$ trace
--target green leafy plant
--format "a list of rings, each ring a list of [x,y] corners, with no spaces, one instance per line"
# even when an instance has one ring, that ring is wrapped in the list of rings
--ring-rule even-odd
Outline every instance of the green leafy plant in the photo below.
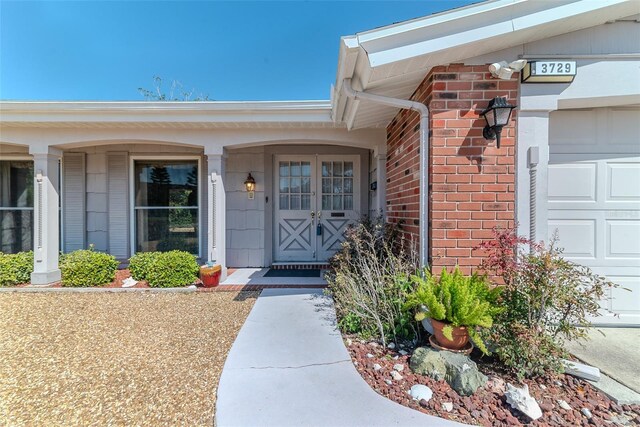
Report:
[[[62,276],[61,282],[63,286],[75,287],[100,286],[112,282],[115,278],[115,273],[119,264],[115,257],[105,253],[94,251],[92,246],[86,250],[79,250],[66,254],[60,264],[60,268]]]
[[[33,254],[32,250],[27,252],[21,252],[14,254],[8,254],[0,252],[0,286],[14,286],[23,283],[28,283],[30,280],[30,275],[33,269]]]
[[[160,252],[139,252],[130,258],[129,263],[129,268],[131,276],[136,280],[147,280],[150,271],[156,259]]]
[[[372,219],[364,219],[347,229],[342,247],[331,260],[332,271],[326,275],[328,283],[328,293],[334,297],[339,325],[344,331],[357,334],[364,339],[375,337],[385,344],[391,340],[412,339],[417,332],[410,313],[403,309],[406,293],[411,291],[411,283],[396,279],[416,271],[417,261],[412,257],[415,252],[410,250],[403,243],[399,226],[386,223],[382,217]]]
[[[453,327],[465,326],[470,336],[478,348],[484,353],[488,353],[486,346],[477,331],[477,327],[490,328],[493,323],[493,317],[502,310],[495,304],[501,289],[491,287],[486,277],[474,273],[470,276],[464,276],[457,266],[451,274],[443,269],[439,278],[433,275],[425,268],[420,275],[413,275],[409,278],[415,285],[415,291],[408,295],[404,308],[417,310],[415,319],[420,321],[427,317],[442,321],[448,324],[443,329],[443,334],[447,339],[452,339]]]
[[[547,246],[518,236],[514,229],[494,230],[494,238],[483,243],[478,247],[487,253],[482,268],[498,277],[504,284],[499,304],[503,309],[496,317],[492,328],[486,331],[486,337],[500,361],[519,378],[543,376],[563,372],[562,359],[568,357],[563,343],[572,340],[587,339],[587,331],[582,327],[590,325],[589,318],[598,316],[606,291],[616,285],[585,267],[568,261],[562,257],[562,249],[558,248],[556,235]]]
[[[195,256],[187,252],[175,250],[167,252],[157,252],[151,257],[152,261],[146,267],[145,279],[151,287],[178,287],[192,284],[198,279],[199,267]]]

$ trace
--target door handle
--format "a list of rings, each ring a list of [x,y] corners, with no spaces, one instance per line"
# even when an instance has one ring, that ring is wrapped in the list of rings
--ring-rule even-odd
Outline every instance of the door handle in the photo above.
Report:
[[[318,219],[322,218],[321,217],[322,212],[320,211],[319,210],[317,215]]]

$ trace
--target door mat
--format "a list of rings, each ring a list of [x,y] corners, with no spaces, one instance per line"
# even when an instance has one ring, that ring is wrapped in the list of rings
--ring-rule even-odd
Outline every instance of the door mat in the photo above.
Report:
[[[319,278],[321,273],[321,269],[269,269],[263,277],[314,277]]]

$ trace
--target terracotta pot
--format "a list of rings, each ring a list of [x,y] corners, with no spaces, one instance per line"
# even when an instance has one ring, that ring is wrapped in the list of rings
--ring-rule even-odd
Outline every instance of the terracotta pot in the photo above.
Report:
[[[433,319],[431,319],[435,337],[439,345],[445,348],[453,350],[460,350],[465,348],[469,342],[469,335],[466,327],[454,327],[452,332],[453,340],[450,340],[443,335],[442,329],[449,324]]]

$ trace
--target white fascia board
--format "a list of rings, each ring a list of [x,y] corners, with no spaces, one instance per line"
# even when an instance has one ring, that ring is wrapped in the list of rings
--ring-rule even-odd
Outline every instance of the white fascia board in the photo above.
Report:
[[[396,27],[394,32],[384,29],[375,34],[364,35],[358,34],[358,39],[368,55],[369,65],[373,68],[447,50],[451,50],[475,43],[481,44],[488,54],[493,47],[485,41],[494,38],[505,38],[504,42],[499,46],[519,44],[524,41],[533,41],[530,36],[525,40],[518,39],[518,33],[553,24],[555,32],[541,31],[537,37],[540,39],[601,24],[607,21],[631,15],[640,11],[640,2],[633,0],[605,0],[601,1],[555,2],[495,2],[487,5],[500,5],[499,8],[480,8],[462,16],[456,12],[457,19],[447,19],[443,16],[425,18],[421,26],[413,23],[413,28]]]
[[[39,102],[4,101],[0,103],[0,123],[5,122],[124,122],[132,123],[167,122],[251,123],[262,122],[331,123],[331,101],[285,101],[243,102],[148,102],[144,101],[122,102]]]

